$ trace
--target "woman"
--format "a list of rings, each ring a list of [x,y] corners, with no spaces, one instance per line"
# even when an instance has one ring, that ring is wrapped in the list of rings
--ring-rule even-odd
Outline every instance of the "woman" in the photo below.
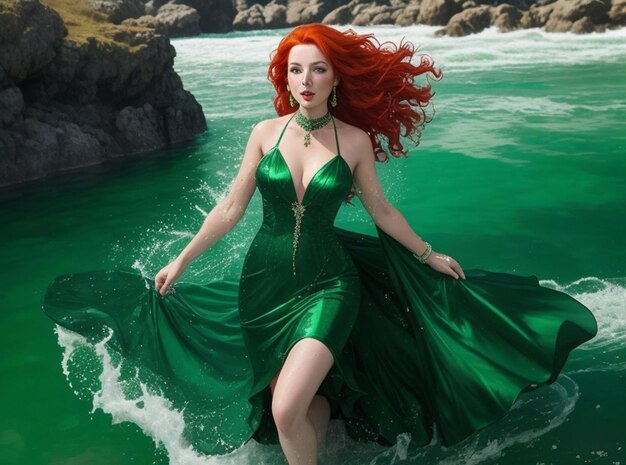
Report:
[[[370,137],[363,129],[331,116],[329,108],[347,114],[360,111],[342,102],[353,89],[359,93],[354,100],[372,98],[380,89],[373,86],[368,92],[363,85],[371,78],[386,79],[385,73],[397,73],[379,86],[382,91],[395,95],[378,99],[393,110],[401,110],[401,100],[410,101],[418,90],[411,85],[413,77],[433,69],[429,66],[416,67],[403,60],[412,55],[408,47],[392,52],[369,47],[366,59],[375,67],[369,76],[345,76],[345,82],[352,79],[357,82],[342,83],[343,76],[336,70],[335,64],[357,62],[364,67],[365,62],[354,56],[360,48],[370,44],[369,37],[339,32],[322,24],[298,27],[283,39],[270,66],[270,76],[279,93],[276,104],[278,113],[290,112],[284,116],[263,121],[255,126],[250,136],[239,171],[229,193],[207,216],[202,228],[177,259],[161,270],[155,277],[155,288],[163,295],[193,259],[217,241],[240,220],[257,186],[256,175],[261,159],[280,152],[289,180],[295,191],[293,209],[302,208],[302,203],[318,172],[335,161],[346,167],[341,173],[350,173],[360,198],[376,225],[411,250],[432,268],[455,278],[464,277],[463,270],[454,259],[434,251],[414,233],[402,215],[387,202],[376,174],[374,149]],[[295,341],[279,372],[271,379],[272,411],[284,452],[290,464],[314,464],[317,443],[324,438],[330,415],[330,406],[326,398],[315,394],[333,364],[333,355],[321,340],[327,337],[328,328],[306,328],[289,337]],[[259,302],[259,293],[269,277],[280,273],[287,280],[297,280],[296,268],[307,276],[294,287],[296,291],[318,272],[318,267],[307,267],[308,263],[296,263],[297,249],[314,246],[305,243],[310,236],[296,232],[291,260],[285,254],[275,260],[273,273],[266,273],[257,283],[243,275],[242,290],[252,295],[252,302],[241,302],[242,320],[252,319],[248,313],[260,314],[270,311],[274,303]],[[325,269],[323,277],[317,276],[317,281],[333,280],[333,287],[318,285],[305,295],[311,302],[308,308],[300,312],[297,318],[322,312],[325,318],[337,318],[320,308],[334,291],[338,302],[332,313],[357,313],[358,274],[350,269],[332,273]],[[292,218],[290,205],[280,203],[278,207],[265,205],[265,209],[284,210],[289,216],[276,213],[280,220],[267,219],[268,228],[282,228],[271,222],[284,221],[287,225],[284,236],[289,238],[295,223],[326,215],[330,221],[335,216],[314,203],[305,207],[302,220]],[[363,119],[380,133],[392,123],[396,132],[394,143],[400,148],[398,137],[400,124],[410,127],[421,119],[421,113],[405,107],[403,113],[394,118],[390,112],[380,129],[376,126],[379,116],[375,109],[367,110],[369,117]],[[333,231],[319,228],[314,234],[327,234],[322,249],[313,252],[328,254]],[[263,240],[282,241],[282,235],[269,235]],[[350,330],[343,320],[333,324],[342,325],[344,331]],[[249,333],[247,340],[255,340],[258,336]],[[317,44],[332,53],[326,56]],[[254,353],[259,347],[251,344],[250,351]],[[268,178],[266,189],[274,189]],[[288,108],[282,100],[292,99]],[[427,91],[421,90],[423,101]],[[341,254],[340,248],[331,254]]]
[[[186,403],[195,398],[218,402],[217,388],[231,395],[220,407],[201,402],[205,409],[218,413],[244,397],[250,409],[228,414],[231,444],[251,438],[270,441],[276,433],[289,465],[316,464],[318,446],[324,439],[330,418],[343,418],[350,436],[391,445],[399,433],[410,432],[414,444],[425,445],[432,439],[435,426],[443,444],[452,445],[503,416],[521,392],[555,381],[571,350],[597,334],[596,321],[587,308],[566,294],[540,287],[535,276],[524,277],[475,269],[466,274],[455,259],[435,251],[413,231],[402,215],[387,202],[375,171],[375,160],[385,161],[381,138],[396,157],[406,152],[400,141],[401,128],[417,142],[420,128],[427,120],[423,109],[431,99],[430,86],[416,87],[413,79],[425,73],[441,76],[425,58],[415,67],[411,45],[383,48],[373,38],[316,24],[298,27],[283,38],[270,64],[269,77],[278,92],[274,103],[280,117],[259,122],[252,131],[239,170],[228,195],[212,209],[198,233],[177,258],[157,273],[153,289],[143,290],[135,273],[107,273],[108,285],[95,284],[97,274],[61,278],[50,286],[43,308],[58,323],[85,334],[98,321],[112,328],[126,356],[150,367],[153,372],[174,380],[168,387],[182,391]],[[240,220],[257,186],[263,197],[263,223],[249,248],[238,285],[216,282],[203,286],[188,284],[173,285],[192,260],[220,239]],[[356,192],[375,224],[380,238],[355,233],[332,226],[341,202]],[[199,436],[211,435],[203,423]],[[116,305],[106,305],[115,296]]]

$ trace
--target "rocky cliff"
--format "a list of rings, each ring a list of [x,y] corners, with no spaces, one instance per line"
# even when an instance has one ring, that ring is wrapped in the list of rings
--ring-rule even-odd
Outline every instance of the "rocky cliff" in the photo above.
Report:
[[[114,25],[84,0],[18,0],[12,1],[0,0],[0,187],[40,178],[50,173],[103,162],[110,158],[128,156],[161,148],[190,139],[207,128],[201,107],[190,93],[184,90],[180,79],[173,69],[175,51],[167,36],[157,34],[150,28]]]

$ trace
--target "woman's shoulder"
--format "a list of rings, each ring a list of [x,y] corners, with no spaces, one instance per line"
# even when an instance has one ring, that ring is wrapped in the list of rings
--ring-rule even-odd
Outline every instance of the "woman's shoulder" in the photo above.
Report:
[[[251,133],[251,138],[259,145],[262,152],[265,153],[277,140],[282,130],[292,114],[287,115],[265,119],[257,122],[254,126]]]
[[[281,131],[284,126],[290,118],[291,114],[282,116],[260,120],[254,125],[253,132],[256,133],[263,138],[271,136]]]
[[[336,127],[337,125],[338,136],[341,146],[346,148],[348,150],[354,150],[355,152],[362,153],[364,149],[371,148],[371,141],[369,136],[366,131],[354,125],[349,124],[344,121],[340,120],[335,117]]]
[[[333,117],[335,121],[339,136],[348,137],[354,139],[360,139],[369,138],[366,132],[362,129],[354,125],[348,123],[335,117]]]

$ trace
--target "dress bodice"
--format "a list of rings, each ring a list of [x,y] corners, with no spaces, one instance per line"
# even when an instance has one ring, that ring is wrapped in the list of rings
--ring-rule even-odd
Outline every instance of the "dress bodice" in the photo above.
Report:
[[[293,179],[291,172],[277,144],[266,153],[256,169],[257,185],[263,198],[263,221],[274,227],[288,227],[293,221],[292,207],[304,207],[305,214],[302,219],[311,227],[322,227],[331,228],[335,217],[342,201],[349,192],[352,185],[352,174],[349,166],[345,160],[338,154],[326,162],[312,177],[304,192],[301,202],[298,202]]]
[[[333,120],[337,145],[337,154],[326,162],[313,176],[306,187],[301,200],[298,200],[292,173],[280,150],[279,145],[290,119],[283,129],[276,144],[265,154],[257,166],[256,175],[256,182],[263,199],[263,222],[260,232],[270,234],[277,238],[281,236],[293,236],[292,251],[292,267],[295,275],[296,252],[301,241],[313,240],[322,241],[325,234],[333,234],[333,223],[342,201],[348,194],[352,186],[352,174],[349,164],[342,158],[339,148],[336,128]]]

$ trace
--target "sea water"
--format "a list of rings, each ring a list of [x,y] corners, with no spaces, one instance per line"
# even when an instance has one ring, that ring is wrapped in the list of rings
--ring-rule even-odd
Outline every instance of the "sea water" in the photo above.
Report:
[[[588,305],[600,323],[598,337],[574,350],[556,383],[521,396],[505,418],[455,447],[445,448],[436,440],[415,452],[406,434],[391,448],[353,442],[345,435],[341,422],[331,422],[327,444],[320,452],[321,464],[564,465],[579,464],[626,465],[626,30],[587,35],[549,34],[534,29],[502,34],[493,29],[463,38],[434,37],[435,27],[355,27],[359,33],[374,32],[381,42],[407,40],[417,45],[417,54],[427,53],[444,74],[442,80],[428,80],[433,87],[433,120],[425,126],[420,144],[404,158],[377,165],[386,196],[420,236],[467,268],[474,267],[537,276],[543,285],[564,291]],[[140,382],[130,398],[119,376],[124,361],[108,350],[107,338],[94,345],[55,325],[40,312],[46,285],[59,274],[133,265],[149,279],[184,248],[213,206],[225,196],[239,166],[251,127],[260,119],[273,117],[273,89],[266,78],[269,55],[287,29],[174,39],[176,71],[202,106],[210,129],[193,141],[158,153],[71,172],[0,193],[0,354],[0,464],[35,464],[285,464],[280,448],[251,442],[227,456],[206,457],[183,440],[184,418],[166,400]],[[261,202],[257,191],[238,226],[189,266],[181,279],[196,282],[237,277],[248,246],[261,221]],[[374,225],[357,199],[341,208],[336,225],[374,235]]]

